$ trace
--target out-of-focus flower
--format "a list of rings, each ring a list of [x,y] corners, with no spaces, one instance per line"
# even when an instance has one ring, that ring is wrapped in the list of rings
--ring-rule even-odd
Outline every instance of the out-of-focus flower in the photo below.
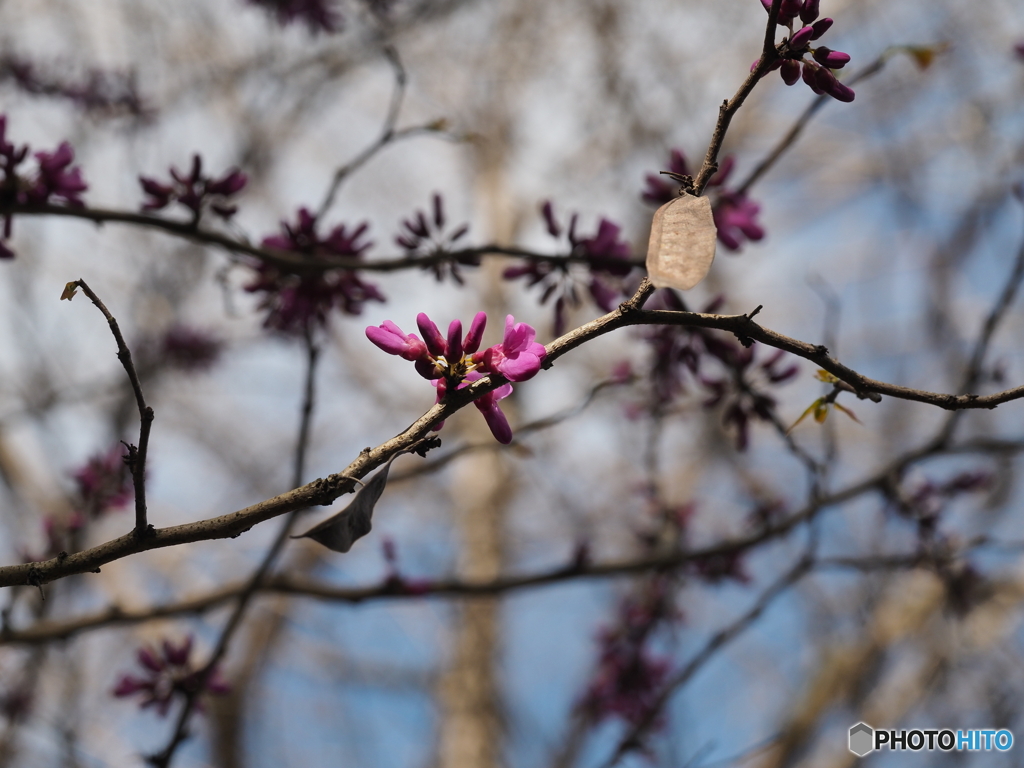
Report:
[[[80,509],[87,518],[95,518],[110,510],[124,507],[135,496],[130,475],[124,460],[127,452],[123,445],[118,444],[105,453],[96,454],[89,459],[85,465],[74,473],[74,478],[78,488]]]
[[[30,94],[65,99],[90,114],[110,116],[125,114],[144,119],[150,114],[136,88],[136,77],[131,73],[122,73],[98,70],[89,71],[80,80],[69,78],[63,70],[58,76],[55,68],[49,73],[42,73],[36,65],[14,53],[6,52],[0,56],[0,79],[9,81],[22,91]]]
[[[16,146],[8,141],[6,135],[6,116],[0,113],[0,205],[8,206],[23,205],[43,205],[54,202],[62,201],[71,206],[78,207],[84,205],[80,195],[88,188],[82,178],[80,168],[71,166],[74,160],[74,151],[68,142],[62,142],[54,152],[35,152],[34,156],[38,164],[38,169],[34,177],[28,178],[19,175],[18,167],[26,158],[29,152],[28,145]],[[5,214],[2,235],[0,239],[0,259],[13,258],[15,254],[3,240],[9,240],[12,234],[12,214]]]
[[[446,220],[443,197],[438,193],[434,193],[432,199],[432,210],[429,216],[421,210],[417,210],[413,216],[402,221],[402,230],[395,238],[395,242],[406,251],[406,255],[423,257],[432,256],[436,258],[426,268],[431,269],[439,282],[448,273],[459,286],[464,284],[458,262],[450,259],[445,260],[437,258],[453,250],[456,242],[465,236],[469,229],[469,224],[463,224],[446,233]],[[471,262],[476,265],[480,262],[478,257]]]
[[[247,291],[262,294],[261,308],[267,310],[266,327],[292,334],[303,334],[314,326],[326,324],[329,311],[337,307],[346,314],[359,315],[366,301],[385,301],[384,297],[374,285],[363,281],[356,271],[348,269],[318,269],[316,264],[326,257],[336,256],[360,258],[373,243],[361,241],[369,226],[363,222],[350,231],[343,225],[336,227],[324,238],[317,233],[317,217],[305,208],[301,208],[295,226],[282,221],[282,234],[263,239],[263,246],[302,254],[308,258],[311,271],[300,274],[289,272],[262,261],[254,266],[256,273],[255,279],[244,287]]]
[[[163,639],[159,649],[143,646],[137,650],[137,660],[143,671],[141,676],[130,674],[123,674],[111,694],[120,698],[138,695],[140,709],[155,706],[160,716],[166,716],[175,698],[183,699],[200,694],[223,695],[231,689],[221,676],[218,669],[214,668],[208,676],[204,685],[200,688],[201,670],[193,666],[190,660],[194,639],[189,635],[179,645]]]
[[[80,196],[89,186],[82,180],[80,167],[70,167],[74,160],[74,151],[68,142],[64,140],[55,152],[35,152],[39,167],[38,174],[34,182],[26,191],[27,202],[40,204],[50,202],[52,198],[62,199],[71,206],[80,207],[85,205]]]
[[[629,244],[621,239],[621,227],[602,216],[595,233],[589,236],[579,235],[576,230],[578,214],[572,215],[567,229],[563,229],[555,217],[552,203],[546,200],[541,209],[549,234],[559,240],[565,231],[572,259],[535,261],[506,269],[502,276],[507,279],[526,278],[528,286],[542,286],[541,303],[545,304],[548,300],[557,295],[554,306],[554,335],[562,335],[566,324],[565,308],[580,306],[581,301],[577,287],[577,279],[573,274],[572,263],[579,263],[587,270],[586,287],[596,305],[606,312],[613,309],[617,300],[625,296],[623,279],[632,271]]]
[[[486,313],[480,312],[475,316],[465,337],[460,320],[453,320],[449,327],[447,336],[443,336],[434,322],[424,312],[417,315],[417,325],[423,337],[423,341],[414,334],[405,334],[394,322],[386,321],[380,326],[366,328],[367,338],[385,352],[414,362],[418,373],[436,386],[436,402],[442,402],[450,389],[462,389],[487,374],[502,375],[511,382],[524,381],[534,376],[540,369],[546,354],[545,348],[535,341],[536,331],[526,323],[515,323],[513,316],[507,315],[503,342],[478,352],[486,323]],[[508,383],[482,395],[473,401],[496,439],[503,444],[511,443],[513,435],[507,420],[497,403],[512,393],[512,385]]]
[[[160,342],[160,353],[161,361],[173,367],[190,372],[207,370],[215,364],[223,349],[223,342],[207,331],[183,325],[174,325],[165,332]]]
[[[261,7],[273,14],[280,25],[284,26],[297,21],[305,23],[311,32],[315,33],[324,32],[333,33],[341,30],[343,26],[343,18],[331,0],[247,0],[250,4]]]
[[[140,176],[139,182],[148,198],[141,207],[146,211],[161,210],[175,201],[192,211],[192,222],[198,223],[205,208],[209,207],[221,218],[228,220],[237,212],[237,207],[228,199],[242,190],[247,183],[247,176],[236,168],[229,169],[220,178],[214,179],[203,174],[201,156],[194,154],[190,171],[187,175],[172,166],[169,171],[171,179],[168,183],[162,183],[152,178]]]

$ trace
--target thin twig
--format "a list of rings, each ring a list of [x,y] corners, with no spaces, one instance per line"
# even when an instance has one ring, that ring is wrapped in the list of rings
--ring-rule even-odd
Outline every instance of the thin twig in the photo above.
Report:
[[[779,55],[775,45],[776,26],[782,0],[773,0],[769,13],[761,56],[757,63],[731,100],[724,101],[720,107],[718,119],[702,167],[693,182],[692,194],[700,196],[711,178],[718,170],[718,157],[732,118],[749,95],[759,80],[763,78]]]
[[[106,319],[116,342],[118,351],[117,356],[128,376],[135,396],[140,418],[140,432],[138,446],[128,446],[128,463],[132,474],[135,499],[135,526],[134,533],[140,538],[146,535],[149,530],[145,492],[145,474],[149,440],[154,414],[153,408],[147,405],[142,390],[140,380],[132,360],[131,353],[122,335],[116,320],[96,294],[82,279],[74,282],[102,313]]]
[[[481,396],[507,383],[504,377],[492,374],[461,389],[449,392],[444,402],[434,405],[404,431],[372,449],[364,451],[341,472],[318,480],[227,515],[152,531],[143,539],[129,535],[77,553],[40,562],[0,567],[0,586],[44,583],[76,573],[94,571],[104,564],[142,551],[198,541],[237,536],[258,523],[301,508],[329,504],[355,487],[354,478],[360,478],[421,441],[435,426]],[[865,377],[830,357],[827,349],[778,334],[755,323],[746,315],[718,315],[670,311],[643,311],[642,306],[655,288],[644,278],[636,294],[617,309],[570,332],[547,345],[544,367],[549,368],[563,355],[589,341],[617,329],[634,325],[662,324],[714,328],[727,331],[742,339],[753,339],[808,359],[849,385],[861,397],[878,402],[882,395],[931,404],[949,410],[992,407],[1024,396],[1024,385],[987,396],[942,394],[888,384]]]
[[[795,566],[765,590],[749,610],[711,637],[700,651],[681,669],[668,680],[656,697],[646,715],[630,728],[625,736],[621,739],[612,756],[603,764],[602,768],[613,768],[625,754],[638,746],[644,734],[657,719],[668,700],[700,670],[706,662],[754,623],[777,598],[813,569],[815,561],[809,556],[800,559]]]
[[[376,155],[382,149],[396,139],[430,129],[426,128],[407,129],[396,133],[396,126],[403,102],[407,84],[407,75],[398,53],[392,45],[385,45],[383,51],[385,58],[393,69],[394,77],[394,86],[385,119],[380,133],[376,140],[345,165],[338,168],[335,172],[322,202],[317,211],[317,218],[321,220],[331,207],[342,184],[348,177]]]
[[[169,768],[178,747],[188,736],[188,724],[208,681],[223,658],[253,599],[287,541],[296,517],[302,510],[297,508],[288,515],[273,542],[239,594],[233,611],[226,623],[206,664],[199,672],[196,686],[186,694],[183,705],[178,715],[172,736],[163,750],[148,757],[148,762],[157,768]],[[306,366],[303,401],[301,406],[292,485],[295,489],[301,484],[304,473],[313,411],[315,404],[315,379],[319,350],[311,334],[308,330],[304,338],[306,351]]]

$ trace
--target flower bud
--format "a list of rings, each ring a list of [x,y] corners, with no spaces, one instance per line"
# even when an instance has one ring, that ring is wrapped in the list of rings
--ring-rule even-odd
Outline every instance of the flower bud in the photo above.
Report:
[[[824,18],[817,21],[812,24],[813,34],[810,40],[816,40],[823,36],[833,24],[833,20],[830,18]]]
[[[789,42],[789,48],[794,51],[804,50],[814,36],[814,28],[806,25],[793,34]]]
[[[800,63],[795,60],[789,59],[782,64],[781,73],[782,78],[787,86],[792,86],[800,79],[801,73]]]
[[[814,51],[813,55],[814,59],[824,66],[833,69],[839,69],[845,66],[849,62],[851,57],[847,54],[842,52],[832,50],[826,47],[822,46]]]
[[[819,10],[820,0],[805,0],[804,5],[800,13],[800,18],[805,24],[809,24],[813,22],[818,18]]]

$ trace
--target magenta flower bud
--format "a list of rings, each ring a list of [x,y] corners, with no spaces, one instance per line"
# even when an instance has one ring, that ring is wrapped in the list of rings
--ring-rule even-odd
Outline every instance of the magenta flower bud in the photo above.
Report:
[[[795,60],[788,59],[783,64],[781,70],[781,75],[786,85],[791,86],[795,84],[800,79],[801,73],[800,63]]]
[[[444,338],[440,333],[436,325],[429,318],[425,313],[419,313],[417,317],[417,324],[430,355],[434,357],[440,357],[445,355],[447,351],[446,343]]]
[[[419,338],[412,334],[406,336],[398,326],[388,319],[379,327],[370,326],[366,328],[366,335],[369,340],[384,351],[411,361],[416,361],[426,357],[427,350],[426,346]]]
[[[825,92],[819,86],[817,82],[817,74],[820,69],[815,63],[803,61],[802,78],[804,81],[815,93],[820,95]]]
[[[854,91],[850,88],[837,80],[833,77],[829,87],[825,89],[828,94],[840,102],[849,103],[854,101],[855,97]]]
[[[160,672],[164,667],[163,661],[159,658],[148,648],[144,647],[138,649],[137,656],[139,663],[146,668],[154,672]]]
[[[813,22],[818,18],[819,10],[820,0],[805,0],[804,5],[800,13],[800,17],[804,24],[809,24]]]
[[[767,12],[770,13],[772,4],[772,0],[759,0]]]
[[[789,48],[794,51],[798,51],[807,47],[814,34],[814,28],[806,25],[793,34],[789,42]]]
[[[830,18],[824,18],[817,21],[812,24],[813,34],[810,40],[816,40],[823,36],[833,24],[833,20]]]
[[[433,198],[433,213],[434,223],[438,230],[443,230],[446,220],[443,207],[443,199],[439,193],[434,193]]]
[[[168,663],[177,666],[183,666],[187,664],[191,653],[193,642],[193,637],[189,634],[185,639],[180,646],[175,646],[170,640],[164,639],[162,643],[164,656]]]
[[[824,66],[833,69],[839,69],[845,66],[849,62],[851,58],[848,54],[838,51],[834,51],[824,46],[816,48],[813,54],[814,59]]]
[[[211,182],[207,187],[207,192],[226,196],[234,194],[240,191],[247,183],[248,179],[246,175],[236,168],[230,170],[220,179]]]
[[[803,4],[802,0],[782,0],[779,16],[779,21],[787,23],[797,17],[801,11]]]
[[[486,325],[487,317],[485,312],[478,312],[474,318],[464,341],[464,352],[470,355],[478,351],[481,343],[484,330]]]
[[[554,216],[552,202],[549,200],[544,202],[542,209],[542,213],[546,223],[549,234],[553,237],[558,238],[561,234],[561,228]]]
[[[449,362],[454,363],[462,359],[463,355],[462,332],[462,325],[460,320],[456,319],[451,322],[448,330],[447,343],[447,355]]]

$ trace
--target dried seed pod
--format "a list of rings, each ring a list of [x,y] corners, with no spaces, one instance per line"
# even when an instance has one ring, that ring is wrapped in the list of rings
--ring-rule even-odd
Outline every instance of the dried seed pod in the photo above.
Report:
[[[713,219],[710,201],[707,197],[696,197],[684,194],[659,208],[653,219],[646,264],[650,280],[657,287],[667,287],[685,290],[692,288],[704,278],[710,269],[715,253],[717,231]]]

